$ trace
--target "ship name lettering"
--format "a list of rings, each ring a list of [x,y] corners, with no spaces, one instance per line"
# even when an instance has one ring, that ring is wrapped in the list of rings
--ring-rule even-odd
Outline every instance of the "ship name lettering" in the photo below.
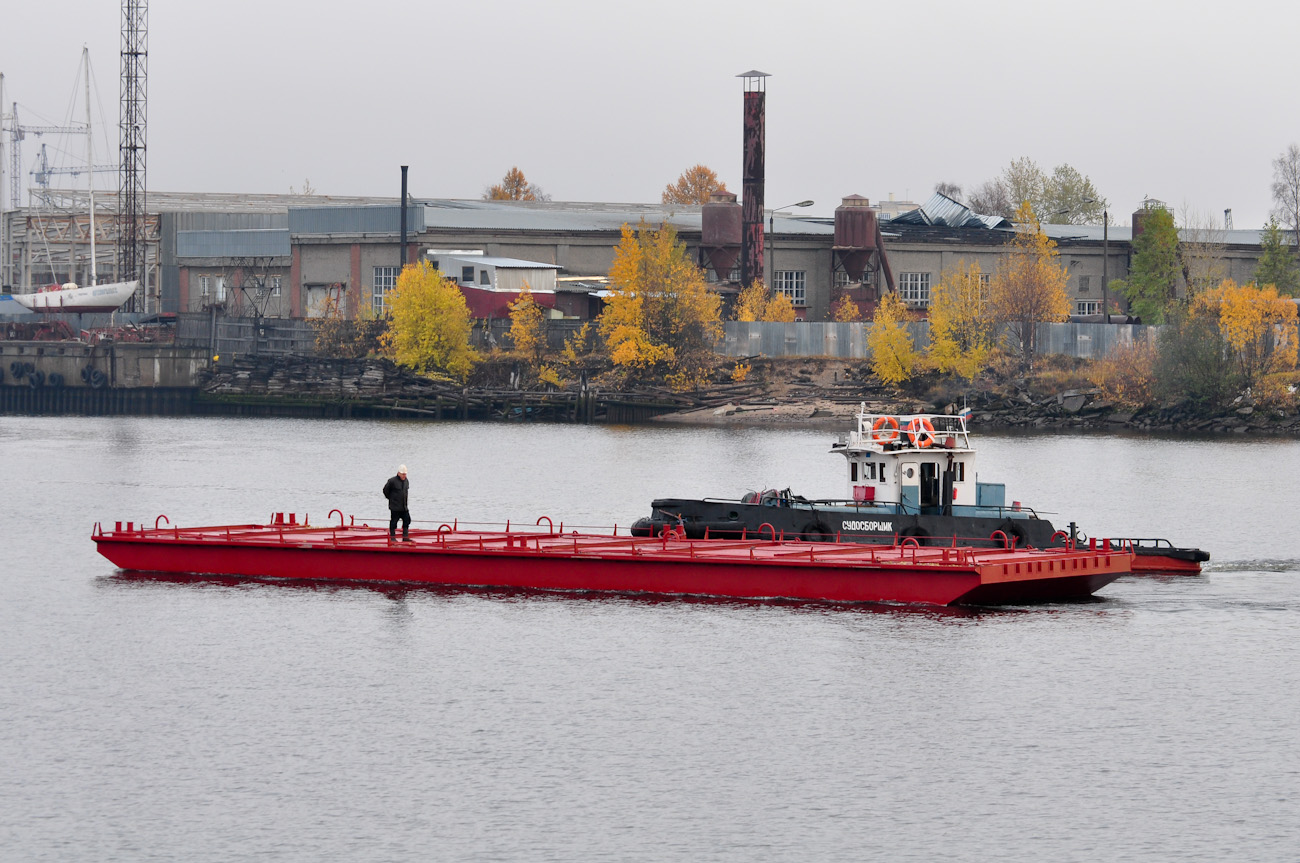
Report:
[[[842,529],[848,531],[890,531],[893,529],[892,522],[886,521],[844,521],[842,525]]]

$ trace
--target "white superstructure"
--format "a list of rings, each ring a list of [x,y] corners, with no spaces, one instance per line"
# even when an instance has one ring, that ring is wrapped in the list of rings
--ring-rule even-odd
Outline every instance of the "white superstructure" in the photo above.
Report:
[[[953,507],[1003,504],[1004,491],[1000,484],[981,484],[976,481],[975,450],[971,447],[965,414],[876,414],[867,412],[864,404],[856,416],[857,428],[832,445],[832,451],[845,455],[848,475],[848,497],[854,501],[904,505],[911,511],[937,510],[951,512]]]

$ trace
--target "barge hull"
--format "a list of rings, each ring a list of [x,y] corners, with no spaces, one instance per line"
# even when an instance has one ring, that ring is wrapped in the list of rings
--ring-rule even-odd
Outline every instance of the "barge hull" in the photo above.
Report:
[[[753,540],[735,541],[618,537],[588,534],[412,531],[412,543],[389,542],[382,528],[317,528],[243,525],[224,528],[98,531],[93,537],[101,554],[122,569],[180,574],[328,581],[706,596],[751,599],[794,599],[839,602],[889,602],[946,605],[1056,601],[1084,598],[1130,570],[1131,555],[1114,552],[897,547]]]

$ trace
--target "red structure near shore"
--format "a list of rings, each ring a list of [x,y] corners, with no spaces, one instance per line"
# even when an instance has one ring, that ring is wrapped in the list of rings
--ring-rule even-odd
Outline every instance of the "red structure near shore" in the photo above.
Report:
[[[1079,548],[1015,549],[919,546],[914,539],[894,546],[786,541],[769,528],[759,536],[736,539],[688,539],[671,530],[654,537],[565,532],[544,517],[528,529],[479,530],[444,524],[436,530],[412,530],[410,542],[391,542],[384,528],[354,523],[335,510],[337,525],[301,525],[295,515],[275,514],[270,523],[184,528],[161,525],[166,516],[159,516],[153,528],[118,522],[111,531],[96,525],[92,536],[100,553],[122,569],[180,574],[341,582],[388,583],[768,599],[980,605],[1012,604],[1085,598],[1132,569],[1132,553]]]

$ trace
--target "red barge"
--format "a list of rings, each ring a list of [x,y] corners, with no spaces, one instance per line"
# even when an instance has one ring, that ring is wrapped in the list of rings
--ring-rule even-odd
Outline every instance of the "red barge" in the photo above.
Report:
[[[786,540],[769,526],[756,537],[691,539],[675,529],[650,537],[557,530],[546,516],[527,529],[482,530],[447,524],[435,530],[412,530],[410,542],[391,542],[384,527],[357,524],[337,510],[338,524],[311,525],[277,512],[268,523],[185,528],[162,524],[167,518],[160,515],[152,528],[118,521],[110,531],[96,523],[92,536],[101,554],[122,569],[192,575],[282,579],[766,599],[978,605],[1016,604],[1086,598],[1132,569],[1133,553],[1108,543],[1040,549],[923,546],[913,538],[892,546]]]

